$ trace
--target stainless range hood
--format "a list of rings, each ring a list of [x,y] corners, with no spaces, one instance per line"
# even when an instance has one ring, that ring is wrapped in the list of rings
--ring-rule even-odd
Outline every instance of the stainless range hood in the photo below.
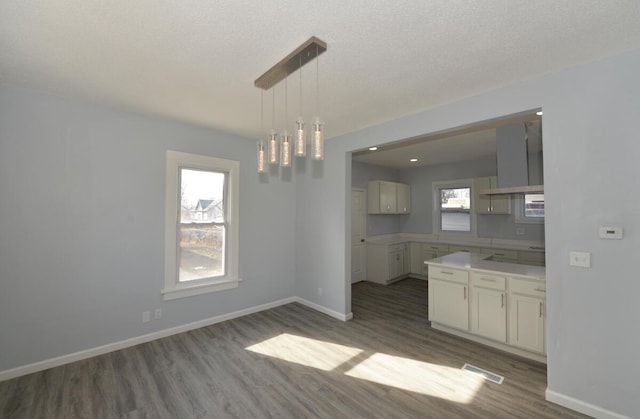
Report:
[[[499,127],[496,130],[497,172],[497,187],[480,191],[481,194],[490,195],[525,193],[544,193],[542,166],[542,146],[540,120]]]

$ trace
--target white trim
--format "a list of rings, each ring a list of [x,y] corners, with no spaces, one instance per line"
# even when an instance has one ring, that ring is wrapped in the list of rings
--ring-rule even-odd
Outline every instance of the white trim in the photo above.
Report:
[[[545,398],[546,400],[570,409],[596,418],[605,419],[631,419],[631,418],[582,401],[551,390],[547,388],[545,392]]]
[[[473,179],[457,179],[448,181],[432,181],[432,232],[440,238],[454,240],[463,240],[467,238],[477,238],[477,216],[475,211],[473,198],[474,190]],[[440,207],[440,197],[439,190],[444,188],[448,189],[461,188],[469,188],[470,192],[470,209],[469,213],[470,219],[470,232],[460,231],[445,231],[441,230]]]
[[[239,269],[239,186],[240,166],[238,161],[167,150],[166,155],[165,212],[165,283],[162,292],[164,300],[177,299],[207,293],[226,290],[238,287]],[[209,278],[195,281],[192,285],[179,283],[177,276],[177,241],[176,222],[178,215],[179,172],[181,168],[189,168],[228,173],[227,190],[224,197],[227,208],[225,220],[227,224],[225,249],[226,257],[226,272],[224,277]]]
[[[298,297],[289,297],[283,299],[201,320],[194,322],[111,343],[25,365],[6,370],[0,372],[0,382],[33,373],[111,352],[185,332],[236,318],[296,302],[341,321],[346,321],[353,318],[353,314],[349,313],[345,315],[328,308]]]
[[[302,298],[296,296],[295,301],[310,308],[334,318],[342,321],[346,321],[351,320],[353,316],[352,312],[345,314],[340,313],[326,307]]]

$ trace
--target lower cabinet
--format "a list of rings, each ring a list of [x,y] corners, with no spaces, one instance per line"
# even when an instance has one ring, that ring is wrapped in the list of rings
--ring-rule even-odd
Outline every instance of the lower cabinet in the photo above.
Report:
[[[437,322],[447,326],[462,330],[468,330],[469,326],[468,281],[468,272],[462,270],[448,269],[438,267],[430,266],[428,272],[428,279],[429,319],[433,322]]]
[[[471,298],[470,302],[471,312],[471,325],[470,329],[472,333],[503,343],[507,343],[507,310],[506,277],[471,272]]]
[[[383,284],[387,284],[395,280],[400,279],[409,274],[410,264],[409,243],[404,243],[391,245],[373,244],[369,243],[367,246],[367,280]]]
[[[545,284],[541,284],[537,282],[511,278],[510,314],[509,316],[510,324],[509,343],[514,346],[528,350],[541,353],[545,353],[545,300],[544,294],[546,290]]]

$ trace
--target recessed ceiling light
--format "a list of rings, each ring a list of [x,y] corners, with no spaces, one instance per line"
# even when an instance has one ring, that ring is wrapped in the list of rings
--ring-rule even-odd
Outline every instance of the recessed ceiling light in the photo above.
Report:
[[[543,115],[543,111],[540,111],[536,112],[536,115],[541,116]]]
[[[417,158],[414,158],[410,159],[410,162],[416,162],[419,160]]]
[[[369,151],[375,151],[379,148],[377,147],[375,147],[375,146],[373,147],[369,147]]]

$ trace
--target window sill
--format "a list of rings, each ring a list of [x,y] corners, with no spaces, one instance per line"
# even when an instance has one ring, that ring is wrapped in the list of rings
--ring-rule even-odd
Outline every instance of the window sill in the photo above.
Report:
[[[166,288],[161,291],[163,295],[164,300],[170,300],[189,297],[209,293],[222,291],[237,288],[241,279],[224,279],[226,280],[221,280],[211,283],[192,285],[189,286],[181,285],[171,288]]]

